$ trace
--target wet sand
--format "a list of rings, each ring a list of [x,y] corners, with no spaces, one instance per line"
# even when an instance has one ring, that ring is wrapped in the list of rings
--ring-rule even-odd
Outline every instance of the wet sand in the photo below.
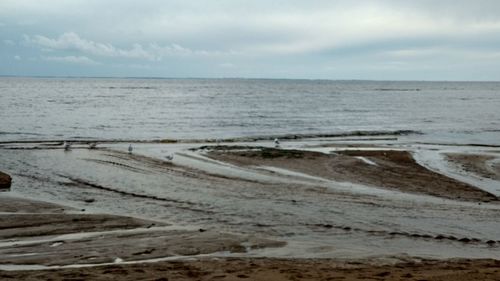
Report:
[[[449,161],[454,164],[458,166],[466,172],[475,174],[478,176],[482,177],[496,180],[500,180],[500,161],[495,163],[490,163],[488,162],[497,158],[491,155],[471,154],[467,154],[449,153],[445,155]]]
[[[367,144],[368,151],[351,144],[331,145],[307,145],[300,149],[295,148],[281,149],[233,144],[222,146],[183,145],[174,161],[165,161],[158,155],[167,151],[164,144],[155,144],[149,149],[146,143],[140,153],[129,154],[112,145],[93,150],[76,148],[65,153],[56,146],[45,149],[43,145],[32,147],[15,146],[10,160],[0,162],[9,167],[16,182],[13,192],[0,193],[0,270],[0,280],[140,280],[460,280],[498,280],[500,276],[499,238],[496,218],[499,214],[498,197],[471,185],[430,170],[415,161],[410,151],[384,149],[378,145]],[[396,190],[402,194],[385,198],[389,193],[372,192],[371,186],[384,190]],[[306,150],[315,147],[325,149],[338,147],[332,154]],[[361,189],[353,193],[342,182],[361,185]],[[59,204],[33,200],[39,197],[64,202]],[[491,159],[473,158],[477,165]],[[464,257],[434,260],[428,257]],[[277,172],[268,167],[283,169]]]
[[[415,262],[399,262],[387,265],[373,265],[369,261],[347,262],[341,262],[333,260],[322,260],[247,258],[243,259],[225,258],[216,259],[202,259],[191,261],[183,261],[161,262],[144,264],[112,265],[94,267],[33,271],[0,271],[0,279],[5,280],[146,280],[265,280],[271,281],[290,280],[384,280],[405,280],[416,281],[431,280],[454,281],[461,280],[496,281],[500,276],[500,260],[453,260],[443,261],[427,260]]]
[[[230,234],[218,231],[201,229],[177,228],[158,222],[129,217],[101,214],[81,214],[82,210],[78,210],[44,202],[0,195],[0,264],[43,265],[47,266],[77,264],[91,264],[112,263],[118,259],[130,261],[178,256],[188,256],[213,253],[224,251],[238,253],[246,252],[247,248],[276,247],[282,246],[283,242],[261,239],[255,237]]]
[[[486,202],[499,200],[496,196],[472,186],[429,170],[416,163],[409,152],[405,151],[385,150],[353,150],[337,151],[333,154],[326,154],[318,152],[297,150],[285,150],[270,148],[258,148],[254,149],[237,147],[212,147],[206,147],[211,151],[207,154],[214,159],[244,166],[273,166],[315,176],[341,181],[351,182],[399,190],[405,192],[425,194],[451,199]]]
[[[0,245],[0,264],[12,264],[56,266],[69,264],[76,265],[95,264],[99,266],[91,266],[34,270],[0,270],[0,280],[203,280],[381,280],[477,280],[492,281],[500,279],[500,260],[478,259],[429,260],[407,257],[397,257],[380,260],[365,259],[346,261],[327,259],[228,258],[189,258],[172,261],[162,261],[143,263],[132,262],[169,256],[189,256],[225,250],[231,252],[245,252],[240,239],[236,236],[198,230],[156,230],[148,231],[152,226],[161,229],[161,225],[142,220],[120,216],[77,214],[71,213],[79,210],[48,203],[12,197],[0,197],[0,237],[2,241],[16,239],[12,246]],[[264,247],[281,246],[278,242],[253,240],[253,244]],[[142,231],[123,232],[127,229],[141,229]],[[123,264],[120,257],[126,259],[128,263]],[[96,231],[98,235],[85,235]],[[65,237],[53,235],[65,233]],[[39,256],[34,253],[43,253]],[[74,233],[75,237],[68,235]]]

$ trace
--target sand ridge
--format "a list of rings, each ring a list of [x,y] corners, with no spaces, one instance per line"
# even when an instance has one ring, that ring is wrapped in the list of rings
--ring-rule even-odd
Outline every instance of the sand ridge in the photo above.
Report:
[[[336,151],[332,154],[326,154],[318,152],[301,150],[286,150],[273,148],[231,147],[219,147],[205,147],[209,151],[207,155],[217,160],[228,162],[236,165],[249,166],[272,166],[299,172],[310,175],[341,181],[346,181],[414,193],[427,194],[440,197],[458,200],[487,202],[499,200],[496,196],[470,185],[429,170],[415,162],[410,153],[406,151],[386,150],[354,150]]]
[[[247,236],[225,233],[218,230],[169,227],[165,223],[123,216],[100,214],[88,214],[81,211],[54,204],[9,196],[5,197],[0,196],[0,202],[10,202],[0,206],[0,264],[28,264],[51,265],[88,264],[111,263],[118,258],[122,260],[143,260],[173,256],[190,256],[225,251],[235,253],[244,253],[249,248],[279,247],[284,246],[283,242],[260,238],[255,236]]]

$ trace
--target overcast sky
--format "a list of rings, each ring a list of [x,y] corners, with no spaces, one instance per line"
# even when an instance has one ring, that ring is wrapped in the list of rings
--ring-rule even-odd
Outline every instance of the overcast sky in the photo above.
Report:
[[[461,0],[449,1],[285,1],[233,0],[175,1],[147,0],[135,1],[113,0],[54,0],[48,1],[0,0],[0,75],[187,77],[234,77],[342,79],[411,80],[500,80],[500,1]]]

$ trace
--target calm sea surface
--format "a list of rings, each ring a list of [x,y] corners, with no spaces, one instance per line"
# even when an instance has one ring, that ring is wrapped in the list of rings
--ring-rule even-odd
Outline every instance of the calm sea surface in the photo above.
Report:
[[[402,82],[344,81],[278,80],[241,79],[76,79],[0,78],[0,141],[63,139],[111,139],[212,138],[290,134],[340,133],[360,130],[374,131],[413,130],[424,132],[423,139],[448,142],[500,144],[500,82]]]

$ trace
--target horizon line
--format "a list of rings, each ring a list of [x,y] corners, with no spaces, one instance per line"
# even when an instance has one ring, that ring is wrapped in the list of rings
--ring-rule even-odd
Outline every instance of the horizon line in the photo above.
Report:
[[[70,75],[66,76],[62,75],[0,75],[0,78],[29,78],[52,79],[64,78],[65,79],[132,79],[171,80],[177,79],[180,80],[202,80],[206,79],[223,80],[294,80],[317,81],[362,81],[385,82],[500,82],[500,80],[433,80],[417,79],[413,80],[409,79],[397,79],[393,80],[383,79],[339,79],[317,78],[277,78],[255,77],[183,77],[173,77],[151,76],[82,76]]]

